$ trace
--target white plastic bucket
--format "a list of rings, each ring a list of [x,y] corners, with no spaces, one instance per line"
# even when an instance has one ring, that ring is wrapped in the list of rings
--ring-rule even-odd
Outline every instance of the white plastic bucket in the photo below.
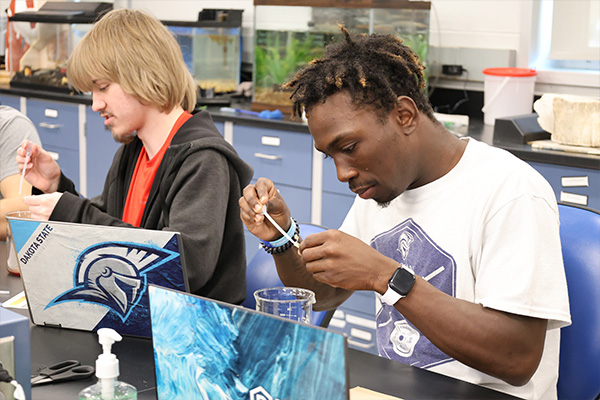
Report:
[[[484,77],[484,106],[482,110],[484,114],[484,123],[490,125],[494,125],[495,119],[500,118],[528,114],[532,112],[534,89],[536,74],[536,70],[521,68],[488,68],[483,70]]]

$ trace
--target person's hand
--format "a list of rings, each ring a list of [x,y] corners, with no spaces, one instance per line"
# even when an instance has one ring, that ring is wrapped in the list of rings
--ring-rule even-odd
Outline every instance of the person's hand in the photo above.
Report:
[[[48,194],[33,196],[27,196],[23,197],[23,201],[29,206],[29,210],[33,219],[42,220],[48,220],[54,209],[56,205],[60,199],[63,193],[56,192]]]
[[[25,167],[26,171],[24,177],[31,185],[46,193],[51,193],[57,191],[61,170],[57,163],[48,152],[29,140],[24,140],[17,151],[16,161],[18,163],[20,174]],[[31,155],[29,158],[29,162],[25,165],[27,149],[31,149]]]
[[[279,192],[275,187],[272,181],[266,178],[259,178],[255,184],[248,185],[243,191],[243,195],[239,201],[241,219],[250,232],[259,238],[266,241],[272,241],[282,237],[281,233],[260,213],[264,205],[267,205],[267,210],[269,214],[283,229],[287,231],[291,225],[290,212],[285,202]]]
[[[332,286],[349,290],[375,290],[382,294],[387,290],[387,283],[398,265],[396,261],[383,255],[359,239],[338,230],[327,230],[327,231],[311,234],[302,241],[299,251],[308,271],[316,280]]]

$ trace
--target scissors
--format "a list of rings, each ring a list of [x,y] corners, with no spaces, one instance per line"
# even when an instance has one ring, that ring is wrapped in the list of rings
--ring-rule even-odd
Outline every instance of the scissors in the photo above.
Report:
[[[35,377],[31,378],[31,385],[35,385],[58,382],[84,379],[92,376],[95,372],[95,368],[89,365],[80,365],[80,362],[76,360],[65,360],[65,361],[52,365],[41,370]]]

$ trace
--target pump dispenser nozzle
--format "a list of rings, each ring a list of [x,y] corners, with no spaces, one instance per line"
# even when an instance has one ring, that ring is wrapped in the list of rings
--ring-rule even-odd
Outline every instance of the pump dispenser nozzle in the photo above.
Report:
[[[110,328],[100,328],[97,332],[99,339],[99,343],[103,346],[103,350],[104,354],[110,354],[112,344],[116,341],[121,341],[122,338],[117,332]]]
[[[111,353],[113,343],[123,340],[117,332],[110,328],[102,328],[97,331],[99,343],[102,345],[103,352],[98,357],[96,361],[96,375],[98,379],[98,383],[83,390],[79,395],[80,400],[94,399],[97,400],[123,400],[127,399],[129,400],[138,398],[136,388],[123,382],[118,382],[116,378],[119,376],[119,361],[115,354]]]
[[[110,328],[102,328],[97,331],[99,338],[99,343],[102,345],[103,351],[99,356],[96,362],[96,375],[99,379],[108,378],[116,378],[119,374],[119,362],[115,355],[111,353],[112,344],[116,341],[121,341],[122,337],[117,332]]]

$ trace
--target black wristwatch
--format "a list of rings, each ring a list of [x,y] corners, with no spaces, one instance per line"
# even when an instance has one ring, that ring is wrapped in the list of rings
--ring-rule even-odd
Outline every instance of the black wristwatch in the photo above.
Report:
[[[402,298],[407,296],[414,285],[416,278],[413,272],[401,264],[394,273],[388,282],[388,289],[381,298],[382,302],[392,306]]]

